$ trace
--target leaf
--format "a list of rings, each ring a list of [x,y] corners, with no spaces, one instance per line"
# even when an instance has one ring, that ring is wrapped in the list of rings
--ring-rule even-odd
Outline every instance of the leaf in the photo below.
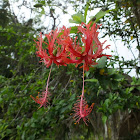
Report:
[[[45,5],[45,0],[44,0],[40,2],[43,3],[41,4]]]
[[[86,77],[88,77],[90,73],[91,72],[87,71],[85,73]]]
[[[93,21],[93,22],[98,22],[100,19],[105,16],[105,14],[109,13],[110,11],[112,11],[112,10],[106,10],[106,11],[101,10],[95,16],[92,17],[89,22]],[[113,9],[114,10],[114,9]]]
[[[70,33],[77,33],[78,29],[78,27],[74,26],[75,27],[71,27]]]
[[[3,100],[1,94],[0,96],[0,104]]]
[[[98,80],[96,79],[87,79],[84,81],[94,82],[98,82]]]
[[[86,19],[88,8],[89,10],[89,5],[91,1],[92,0],[89,0],[86,4],[84,16],[85,22],[86,24]]]
[[[112,68],[110,69],[108,69],[108,74],[111,75],[116,74],[116,69]]]
[[[40,14],[43,15],[45,14],[45,12],[44,8],[41,8],[42,10]]]
[[[41,3],[37,3],[39,4],[35,4],[34,7],[39,8],[43,6],[43,4]]]
[[[72,94],[69,100],[70,102],[75,100],[76,96],[76,94]]]
[[[105,124],[107,120],[107,116],[103,115],[102,118],[103,123]]]
[[[72,15],[72,19],[69,19],[69,22],[72,23],[81,24],[82,22],[86,23],[85,22],[84,16],[80,13],[79,13]]]
[[[25,138],[25,129],[22,133],[21,139],[24,140]]]
[[[60,113],[63,113],[68,110],[68,106],[66,106],[62,108],[61,109]]]
[[[125,77],[121,74],[115,74],[113,77],[113,79],[118,80],[116,81],[120,81]]]
[[[110,99],[106,99],[103,105],[107,108],[109,107],[110,103]]]
[[[9,135],[13,133],[12,129],[6,129],[6,134]]]
[[[105,56],[101,57],[97,63],[99,63],[93,67],[101,68],[104,68],[106,64],[107,58],[108,57]]]

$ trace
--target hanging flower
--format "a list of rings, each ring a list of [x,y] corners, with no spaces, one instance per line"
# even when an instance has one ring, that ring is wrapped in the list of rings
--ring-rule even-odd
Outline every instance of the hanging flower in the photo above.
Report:
[[[46,106],[49,102],[50,96],[50,92],[48,90],[49,82],[52,68],[52,64],[50,70],[49,75],[47,81],[46,89],[43,93],[42,91],[42,94],[38,94],[38,97],[37,95],[35,99],[31,94],[30,96],[36,103],[40,104],[40,107],[39,108],[43,107],[42,106],[46,107]]]
[[[66,63],[66,59],[68,62],[67,57],[67,55],[65,51],[65,49],[63,45],[62,43],[61,45],[61,40],[63,39],[62,36],[64,36],[63,33],[66,35],[68,31],[64,27],[60,29],[60,30],[59,32],[57,28],[55,31],[51,31],[49,34],[45,34],[46,40],[48,41],[44,41],[42,37],[42,33],[41,32],[39,38],[38,36],[38,41],[35,41],[37,46],[36,46],[38,50],[37,52],[37,56],[41,58],[41,62],[45,62],[44,63],[47,67],[51,66],[52,63],[54,63],[59,66],[60,65],[64,65],[64,66],[68,65]],[[44,47],[46,48],[43,48]]]
[[[75,113],[74,113],[73,117],[76,121],[76,123],[80,121],[81,117],[87,126],[88,116],[91,112],[93,108],[94,104],[93,102],[92,104],[89,108],[88,105],[84,97],[84,66],[83,69],[83,81],[82,96],[81,94],[80,99],[78,99],[76,103],[75,103],[73,108]]]
[[[41,93],[43,94],[38,94],[38,97],[37,95],[35,99],[31,94],[30,96],[36,103],[40,104],[40,107],[38,109],[42,107],[42,106],[46,107],[47,105],[48,103],[49,105],[49,97],[50,93],[48,91],[44,91],[44,92]]]
[[[74,105],[73,109],[75,113],[74,112],[73,117],[77,124],[82,118],[85,123],[87,126],[88,116],[91,112],[93,108],[94,104],[93,102],[92,104],[89,108],[88,105],[83,95],[82,97],[81,95],[80,99],[78,99],[76,103]]]
[[[87,72],[92,65],[96,65],[96,59],[101,57],[103,56],[107,56],[109,58],[110,55],[108,55],[102,54],[103,50],[103,44],[106,42],[101,43],[98,38],[98,34],[97,30],[100,26],[95,24],[95,23],[91,26],[92,21],[88,24],[83,23],[78,27],[79,33],[82,33],[81,37],[82,43],[83,41],[83,46],[80,46],[78,41],[78,43],[77,44],[76,37],[74,42],[70,37],[65,40],[66,44],[67,44],[66,47],[70,52],[72,57],[71,58],[73,61],[73,63],[77,63],[78,64],[83,63],[84,67],[84,68]],[[110,45],[109,45],[104,48],[109,48]],[[75,56],[76,60],[74,61],[73,59]]]

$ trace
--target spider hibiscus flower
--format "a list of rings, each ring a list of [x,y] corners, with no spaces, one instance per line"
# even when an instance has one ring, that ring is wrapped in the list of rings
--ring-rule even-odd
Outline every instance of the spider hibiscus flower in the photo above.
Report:
[[[88,105],[83,95],[82,97],[81,95],[80,99],[78,99],[76,103],[74,105],[73,109],[75,113],[74,112],[73,117],[75,120],[77,124],[82,118],[85,123],[87,126],[88,116],[91,112],[93,108],[94,104],[93,102],[92,104],[89,108]]]
[[[63,65],[66,66],[67,61],[68,61],[66,52],[64,46],[61,42],[61,40],[64,38],[61,36],[67,36],[68,31],[66,30],[70,30],[64,27],[59,30],[57,29],[53,31],[52,30],[49,34],[45,34],[45,39],[43,40],[42,34],[41,32],[39,38],[38,36],[38,41],[34,41],[36,42],[36,48],[39,50],[35,53],[37,53],[37,56],[41,58],[41,62],[45,62],[43,63],[45,64],[47,68],[48,67],[52,65],[52,63],[54,63],[59,66],[59,65]],[[45,40],[47,41],[44,41]]]
[[[49,105],[50,93],[48,90],[49,82],[52,68],[52,64],[50,70],[49,75],[47,81],[47,83],[45,91],[40,94],[38,94],[38,97],[37,95],[35,99],[31,94],[30,96],[36,103],[40,104],[40,107],[38,109],[42,107],[43,105],[45,109],[46,105],[47,106],[48,103]]]
[[[79,122],[82,118],[85,123],[87,126],[88,116],[91,112],[94,105],[94,102],[89,108],[84,95],[84,73],[85,69],[87,72],[92,65],[96,65],[96,59],[102,57],[102,56],[106,56],[109,58],[110,55],[108,55],[102,54],[103,50],[103,44],[106,42],[101,43],[98,38],[99,31],[98,33],[97,30],[100,26],[95,24],[91,25],[91,21],[89,24],[82,23],[78,28],[79,32],[81,35],[81,42],[83,43],[82,46],[81,46],[79,42],[76,42],[77,38],[75,38],[75,40],[73,44],[72,45],[72,41],[70,40],[67,41],[68,45],[67,46],[68,49],[71,53],[72,58],[78,59],[77,60],[77,64],[83,63],[83,83],[82,94],[78,100],[77,101],[73,108],[74,110],[74,116],[73,116],[77,123],[78,122]],[[109,48],[109,45],[105,47],[105,48]]]
[[[76,103],[75,103],[73,108],[74,112],[73,117],[77,124],[82,118],[83,120],[87,126],[88,116],[91,112],[93,108],[94,104],[93,102],[92,104],[89,108],[87,102],[84,96],[84,66],[83,68],[83,81],[82,96],[81,94],[80,99],[78,99]]]
[[[37,56],[41,58],[41,62],[45,62],[44,63],[46,66],[47,67],[51,66],[47,82],[46,89],[42,94],[40,94],[34,98],[31,94],[31,98],[37,103],[40,104],[40,109],[42,106],[46,107],[46,106],[49,102],[49,98],[50,94],[48,90],[49,81],[52,68],[52,64],[54,63],[59,66],[60,65],[65,65],[65,67],[67,63],[71,63],[68,61],[70,61],[67,57],[66,51],[64,45],[62,44],[62,40],[66,37],[67,37],[69,33],[69,29],[67,29],[64,27],[59,30],[57,28],[55,31],[51,31],[49,34],[45,34],[46,39],[43,39],[42,34],[41,32],[39,38],[38,36],[38,41],[34,41],[36,42],[36,48],[38,49],[37,54]],[[44,41],[45,40],[47,41]],[[46,48],[43,48],[44,47]]]
[[[82,45],[80,45],[80,43],[76,41],[77,37],[76,37],[74,42],[71,38],[67,38],[66,43],[67,41],[67,48],[70,52],[72,57],[71,58],[71,59],[75,58],[76,60],[73,61],[73,62],[78,64],[83,63],[84,68],[87,72],[89,69],[89,67],[93,66],[91,65],[96,65],[96,59],[101,57],[103,56],[107,56],[109,58],[110,55],[108,55],[102,54],[103,50],[103,45],[106,41],[102,43],[99,41],[98,36],[99,32],[97,32],[97,30],[100,26],[101,25],[96,25],[95,23],[91,26],[92,21],[88,24],[82,23],[78,28],[78,32],[80,33],[81,37]],[[109,48],[110,45],[109,45],[104,48]]]

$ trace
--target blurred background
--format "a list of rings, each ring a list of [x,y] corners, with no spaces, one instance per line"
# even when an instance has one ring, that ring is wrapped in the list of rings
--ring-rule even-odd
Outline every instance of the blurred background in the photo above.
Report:
[[[140,140],[140,81],[139,77],[140,73],[140,0],[59,0],[61,1],[55,0],[4,0],[0,2],[0,139],[5,140],[118,140]],[[99,36],[100,42],[107,41],[105,46],[110,44],[110,50],[105,50],[105,53],[113,56],[107,60],[105,56],[98,60],[98,65],[90,69],[85,75],[85,96],[89,105],[95,103],[93,111],[89,116],[89,122],[87,127],[81,119],[80,124],[76,124],[73,119],[72,112],[73,104],[76,102],[77,98],[81,93],[82,85],[82,69],[73,65],[58,67],[53,65],[49,86],[49,90],[51,93],[51,98],[50,103],[47,108],[41,108],[37,110],[39,106],[30,98],[30,94],[35,97],[41,92],[45,90],[46,83],[49,72],[49,68],[46,68],[43,63],[39,63],[40,59],[36,55],[36,46],[34,40],[36,40],[40,32],[46,34],[53,30],[64,25],[67,27],[75,26],[73,15],[79,13],[84,15],[85,11],[87,11],[87,21],[92,21],[102,25],[98,31],[100,32]]]

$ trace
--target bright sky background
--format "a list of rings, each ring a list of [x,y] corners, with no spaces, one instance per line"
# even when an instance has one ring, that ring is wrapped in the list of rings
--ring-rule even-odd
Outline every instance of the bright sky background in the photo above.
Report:
[[[109,38],[107,35],[105,38],[101,38],[100,41],[103,42],[104,40],[108,40],[107,41],[105,45],[105,46],[109,44],[110,46],[111,44],[110,49],[109,49],[103,52],[106,52],[108,54],[112,54],[111,50],[112,51],[113,50],[115,55],[118,55],[118,53],[120,57],[123,56],[125,60],[130,60],[134,59],[134,56],[133,56],[131,51],[125,46],[124,45],[122,41],[117,38],[113,40],[112,39],[114,38]],[[30,12],[31,13],[29,9],[24,6],[23,5],[19,11],[18,5],[19,6],[24,1],[20,0],[19,1],[19,2],[14,3],[13,8],[12,10],[14,11],[18,18],[26,16],[25,17],[24,21],[25,20],[26,22],[27,20],[36,15],[34,15],[33,12],[31,16]],[[62,27],[64,25],[67,27],[74,26],[74,25],[69,23],[69,19],[71,18],[71,15],[75,14],[75,12],[72,8],[72,6],[69,6],[68,8],[69,14],[62,14],[62,11],[58,8],[55,9],[58,14],[60,13],[61,16],[59,17],[60,21],[59,27]],[[43,16],[42,15],[41,20],[45,26],[52,26],[52,22],[49,17]],[[138,57],[138,50],[135,48],[136,44],[137,43],[133,43],[132,46],[132,50],[136,58]],[[95,10],[88,13],[88,18],[95,15],[100,9],[99,8]],[[133,69],[129,75],[134,76],[136,76],[135,69]],[[30,3],[32,4],[31,7],[33,7],[34,3],[35,2]],[[9,0],[11,1],[12,4],[13,2],[13,0]],[[102,35],[102,30],[100,34]],[[26,3],[24,4],[29,4],[27,3]],[[127,70],[125,71],[130,71],[128,70]],[[47,8],[46,9],[47,11]],[[103,23],[102,24],[103,26]]]

